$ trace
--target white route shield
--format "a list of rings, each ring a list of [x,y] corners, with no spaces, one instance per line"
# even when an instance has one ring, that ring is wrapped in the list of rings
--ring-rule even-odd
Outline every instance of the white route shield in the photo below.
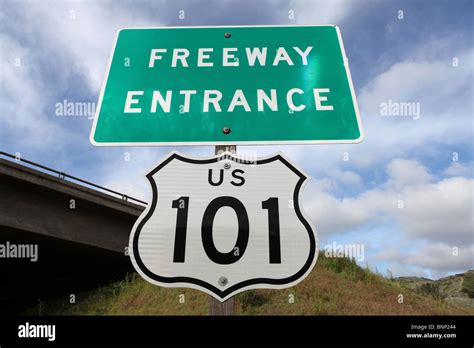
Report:
[[[153,284],[165,287],[187,287],[201,290],[223,301],[243,291],[256,288],[270,288],[279,289],[293,286],[305,278],[311,271],[316,263],[319,247],[316,232],[300,207],[299,194],[308,176],[299,170],[281,153],[249,162],[228,152],[209,158],[189,158],[174,152],[147,175],[153,191],[153,200],[135,223],[130,236],[130,257],[135,268],[142,277]]]

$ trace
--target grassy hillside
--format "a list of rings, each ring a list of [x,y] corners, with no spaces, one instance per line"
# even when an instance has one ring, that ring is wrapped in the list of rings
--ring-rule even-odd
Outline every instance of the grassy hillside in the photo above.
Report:
[[[340,258],[328,259],[321,254],[316,266],[311,275],[295,287],[283,290],[253,290],[242,293],[235,297],[235,309],[237,315],[435,315],[458,314],[474,314],[474,310],[446,303],[442,299],[418,293],[397,282],[373,273],[356,265],[354,261]],[[121,281],[88,293],[76,294],[76,304],[70,304],[68,298],[49,303],[40,303],[37,307],[29,309],[28,314],[77,315],[207,315],[209,310],[209,296],[199,291],[188,289],[167,289],[149,284],[137,275],[133,274]],[[180,303],[180,294],[184,294],[185,303]],[[403,296],[403,302],[399,304],[400,296]],[[294,303],[289,302],[293,297]]]
[[[460,274],[453,275],[436,280],[417,277],[402,277],[395,279],[405,286],[418,292],[425,295],[431,295],[432,297],[441,299],[445,302],[466,307],[474,308],[474,269]]]

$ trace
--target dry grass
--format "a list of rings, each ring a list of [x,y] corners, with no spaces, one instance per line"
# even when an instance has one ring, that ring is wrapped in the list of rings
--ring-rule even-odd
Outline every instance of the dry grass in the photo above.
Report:
[[[438,299],[416,293],[395,282],[361,268],[349,259],[328,259],[321,256],[311,275],[297,286],[283,290],[260,289],[247,291],[235,296],[235,309],[237,315],[435,315],[474,314],[474,309],[449,305]],[[208,296],[199,291],[188,289],[166,289],[149,284],[137,275],[132,275],[122,281],[86,294],[78,295],[76,304],[56,302],[49,304],[42,304],[41,314],[98,315],[207,315],[209,308]],[[185,303],[180,303],[180,294],[184,294]],[[38,309],[31,309],[29,313],[38,313]],[[403,302],[398,301],[403,295]]]

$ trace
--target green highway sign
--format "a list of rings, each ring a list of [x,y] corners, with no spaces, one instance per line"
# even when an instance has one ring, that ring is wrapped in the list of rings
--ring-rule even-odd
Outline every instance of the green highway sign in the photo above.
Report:
[[[329,26],[256,26],[133,28],[120,30],[117,34],[106,77],[101,92],[90,137],[92,144],[100,146],[169,145],[286,144],[357,143],[363,138],[358,107],[339,27]]]

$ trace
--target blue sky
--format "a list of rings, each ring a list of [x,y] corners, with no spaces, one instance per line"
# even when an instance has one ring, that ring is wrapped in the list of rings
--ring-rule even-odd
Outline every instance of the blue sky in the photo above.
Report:
[[[473,205],[473,18],[473,1],[430,1],[426,0],[392,1],[72,1],[22,1],[0,0],[0,149],[12,153],[20,152],[23,157],[147,200],[150,194],[144,174],[165,156],[172,148],[95,148],[88,142],[92,120],[86,116],[62,117],[55,115],[55,105],[63,101],[96,103],[116,31],[121,27],[186,25],[335,24],[340,26],[361,111],[362,122],[366,136],[364,143],[353,145],[239,147],[241,151],[254,151],[263,156],[281,150],[312,177],[303,196],[305,209],[316,227],[323,246],[333,243],[364,243],[366,256],[363,263],[384,273],[388,268],[394,275],[417,275],[435,278],[474,268]],[[421,118],[381,116],[380,104],[389,101],[420,103]],[[214,151],[212,147],[180,147],[179,152],[206,156]],[[180,11],[184,11],[184,19],[179,19]],[[346,151],[350,159],[342,160]],[[405,206],[398,209],[399,199]],[[457,161],[453,161],[453,153],[457,153]]]

